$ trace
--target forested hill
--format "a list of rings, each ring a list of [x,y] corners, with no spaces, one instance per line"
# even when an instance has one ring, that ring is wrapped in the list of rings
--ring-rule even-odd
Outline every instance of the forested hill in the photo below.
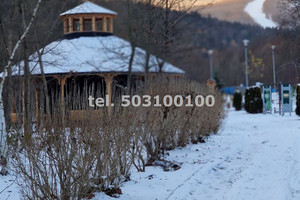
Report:
[[[268,36],[270,37],[276,35],[276,30],[272,29],[264,29],[257,25],[251,25],[243,24],[236,22],[234,23],[225,21],[221,21],[215,18],[208,17],[204,17],[197,13],[194,12],[186,15],[186,21],[190,23],[189,29],[193,32],[197,32],[193,39],[198,42],[199,45],[206,48],[215,48],[220,50],[226,48],[231,45],[239,44],[245,39],[252,40],[256,38]]]
[[[271,46],[275,44],[276,48],[275,53],[277,73],[277,80],[282,82],[295,83],[300,80],[297,80],[299,63],[300,59],[299,55],[300,51],[300,35],[286,30],[272,29],[268,28],[264,29],[259,26],[241,24],[239,23],[232,23],[211,18],[207,18],[203,17],[197,13],[192,13],[187,15],[186,20],[190,25],[191,34],[188,40],[198,47],[197,49],[190,54],[188,53],[184,55],[190,57],[190,63],[185,65],[189,70],[193,78],[203,81],[208,77],[208,62],[207,49],[214,49],[214,65],[216,76],[219,79],[226,85],[237,85],[245,82],[245,73],[244,66],[245,58],[243,40],[246,39],[250,40],[248,51],[250,75],[249,82],[254,85],[257,80],[266,84],[271,84],[273,80],[272,67],[272,55]]]
[[[170,62],[185,70],[191,78],[204,82],[209,78],[209,68],[207,50],[214,49],[214,70],[216,77],[222,81],[224,85],[237,85],[244,82],[244,49],[242,42],[245,38],[251,41],[249,45],[249,60],[250,76],[249,80],[251,84],[260,81],[268,83],[272,82],[272,74],[271,44],[276,45],[276,58],[278,69],[278,80],[284,82],[289,81],[293,83],[297,81],[297,55],[299,55],[299,36],[292,33],[273,29],[263,29],[258,26],[247,25],[238,23],[232,23],[211,18],[205,18],[195,12],[191,13],[175,11],[171,11],[173,15],[180,15],[180,22],[176,39],[170,43],[171,47],[171,52],[167,59]],[[82,1],[67,0],[65,1],[44,1],[35,24],[26,41],[29,45],[29,51],[32,52],[41,47],[63,36],[63,27],[62,22],[59,18],[59,14],[80,4]],[[9,49],[10,45],[16,41],[22,31],[22,9],[30,9],[32,1],[28,1],[28,5],[25,7],[18,4],[19,1],[10,1],[0,0],[0,17],[1,23],[0,36],[0,54],[3,65],[7,57],[5,49]],[[115,0],[94,0],[93,2],[118,12],[118,16],[115,20],[114,29],[114,34],[128,40],[128,20],[129,22],[127,1]],[[144,4],[136,4],[134,11],[137,16],[142,16]],[[147,48],[146,44],[142,43],[137,43],[141,48]],[[152,52],[158,55],[161,53],[159,48]],[[136,26],[140,25],[136,16],[135,22]],[[18,59],[22,59],[22,52],[21,50]],[[30,19],[30,14],[24,18]],[[292,78],[289,74],[293,74]]]

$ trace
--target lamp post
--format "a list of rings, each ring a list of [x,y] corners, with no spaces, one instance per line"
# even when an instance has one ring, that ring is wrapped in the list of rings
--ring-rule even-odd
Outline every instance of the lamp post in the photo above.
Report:
[[[274,45],[272,45],[271,48],[272,48],[272,52],[273,64],[273,77],[274,89],[276,92],[276,78],[275,63],[275,58],[274,51],[276,46]]]
[[[209,50],[208,51],[210,66],[210,78],[212,81],[213,77],[213,63],[212,56],[214,51],[211,49]]]
[[[248,62],[247,53],[247,49],[249,41],[249,40],[246,39],[244,40],[243,41],[245,49],[245,67],[246,81],[246,88],[248,88]]]

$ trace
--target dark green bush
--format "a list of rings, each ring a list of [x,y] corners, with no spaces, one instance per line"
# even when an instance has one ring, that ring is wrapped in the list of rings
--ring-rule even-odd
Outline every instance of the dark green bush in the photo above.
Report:
[[[242,94],[239,92],[235,92],[234,94],[233,103],[233,107],[235,107],[236,111],[238,111],[242,109]]]
[[[245,95],[245,110],[249,113],[262,113],[263,109],[263,102],[261,94],[261,92],[260,88],[256,87],[252,88],[250,88],[246,90]]]
[[[296,113],[299,117],[300,115],[300,85],[297,86],[297,90],[296,105]]]

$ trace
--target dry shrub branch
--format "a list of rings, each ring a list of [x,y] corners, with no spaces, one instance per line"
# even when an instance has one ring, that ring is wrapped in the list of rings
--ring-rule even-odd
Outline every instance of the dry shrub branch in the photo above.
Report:
[[[16,153],[15,166],[21,176],[23,184],[22,188],[23,196],[27,199],[63,199],[63,200],[88,198],[96,191],[105,191],[109,194],[114,193],[122,193],[119,189],[122,182],[130,179],[130,171],[133,165],[139,171],[145,171],[145,166],[155,160],[164,159],[165,151],[184,146],[191,142],[196,143],[204,137],[217,132],[224,116],[222,96],[218,91],[182,78],[170,78],[161,75],[152,80],[149,89],[144,89],[136,92],[136,94],[153,96],[160,95],[162,106],[158,107],[153,106],[147,107],[121,107],[117,99],[111,116],[108,116],[107,110],[87,110],[82,117],[77,116],[76,120],[69,120],[66,127],[61,122],[59,108],[56,116],[44,121],[41,127],[33,133],[31,140],[26,140],[22,142],[20,153]],[[215,105],[211,107],[204,106],[200,107],[194,106],[188,108],[185,100],[183,106],[164,106],[161,98],[167,95],[174,96],[181,95],[184,99],[189,96],[194,101],[197,95],[213,95],[215,99]]]
[[[201,140],[203,136],[207,136],[213,133],[217,133],[224,115],[223,110],[223,100],[221,95],[218,91],[199,84],[196,82],[181,78],[173,78],[171,79],[164,76],[154,78],[152,83],[152,87],[146,92],[152,96],[158,95],[162,97],[170,94],[173,98],[177,95],[183,96],[184,102],[183,106],[178,107],[174,106],[167,107],[162,103],[162,107],[157,107],[153,106],[146,109],[142,108],[144,111],[144,125],[146,136],[143,137],[143,142],[147,151],[147,156],[148,160],[154,160],[159,158],[164,155],[164,151],[173,149],[178,146],[183,147],[190,142],[194,143]],[[197,95],[201,95],[205,97],[212,94],[215,98],[215,105],[211,107],[204,106],[200,107],[196,107],[194,101]],[[188,99],[191,99],[191,103],[195,106],[187,107]]]

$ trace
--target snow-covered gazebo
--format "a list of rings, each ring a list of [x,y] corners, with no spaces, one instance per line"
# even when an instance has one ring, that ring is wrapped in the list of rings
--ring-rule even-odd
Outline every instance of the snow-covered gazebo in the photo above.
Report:
[[[41,60],[43,63],[43,72],[45,77],[55,79],[60,89],[60,99],[62,107],[62,111],[63,119],[65,116],[65,104],[66,84],[76,77],[88,78],[93,77],[95,81],[102,81],[105,85],[105,90],[111,99],[112,93],[112,85],[114,81],[118,81],[127,76],[128,72],[128,64],[131,51],[131,47],[129,42],[114,35],[113,34],[113,21],[117,13],[88,1],[76,7],[61,14],[60,17],[64,23],[64,37],[57,41],[51,43],[41,50],[43,52],[40,60],[38,54],[32,54],[29,65],[31,70],[31,74],[36,77],[41,77],[42,72],[38,62]],[[145,73],[144,67],[146,54],[144,50],[137,47],[132,68],[133,77],[138,80],[142,80]],[[168,63],[165,63],[162,69],[162,73],[178,76],[184,76],[184,71]],[[149,76],[153,76],[159,72],[158,61],[156,57],[150,56],[150,63]],[[36,106],[36,115],[38,115],[38,104]],[[71,114],[78,113],[78,111],[70,111]],[[19,73],[17,67],[15,73]],[[40,101],[36,100],[36,105]]]
[[[113,33],[113,19],[116,17],[117,13],[108,9],[102,7],[91,2],[86,2],[76,7],[61,14],[60,17],[64,22],[64,33],[66,34],[76,32],[84,32],[88,31],[99,32],[108,32]]]

